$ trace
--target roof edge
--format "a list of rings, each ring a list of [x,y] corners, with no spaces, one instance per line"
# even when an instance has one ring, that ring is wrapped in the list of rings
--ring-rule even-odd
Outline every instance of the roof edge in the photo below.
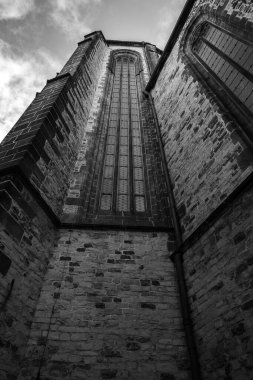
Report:
[[[166,45],[163,53],[159,60],[157,65],[151,76],[149,81],[146,87],[146,91],[151,91],[154,87],[161,71],[169,56],[173,48],[182,29],[191,11],[194,4],[195,4],[196,0],[187,0],[187,1],[182,11],[174,28]]]
[[[156,47],[157,51],[161,54],[164,52],[155,45],[148,42],[142,41],[132,41],[126,40],[128,41],[116,40],[107,40],[108,45],[112,45],[127,46],[144,47],[146,46],[144,45],[152,45]]]
[[[105,37],[104,36],[103,32],[101,30],[98,30],[94,31],[85,35],[84,36],[84,41],[80,41],[82,42],[86,42],[85,41],[90,39],[91,38],[96,34],[100,34],[105,43],[107,43],[107,41]]]

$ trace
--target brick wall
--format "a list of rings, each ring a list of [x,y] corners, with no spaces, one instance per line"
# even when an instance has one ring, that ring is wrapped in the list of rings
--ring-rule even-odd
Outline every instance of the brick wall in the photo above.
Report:
[[[49,81],[41,92],[37,96],[1,144],[0,153],[0,169],[10,170],[17,165],[40,194],[47,204],[58,217],[61,215],[64,199],[69,183],[69,175],[74,166],[77,154],[84,131],[83,127],[87,122],[97,83],[100,72],[100,65],[106,45],[101,34],[97,33],[92,38],[82,42],[65,66],[59,76]]]
[[[151,44],[145,43],[144,50],[145,50],[145,54],[147,61],[149,69],[150,75],[153,72],[157,64],[160,57],[160,53],[157,50],[156,46]]]
[[[54,230],[51,222],[35,200],[30,192],[16,176],[7,175],[1,178],[0,185],[0,317],[0,377],[2,380],[16,379],[19,371],[19,365],[24,353],[34,313],[40,293],[43,279],[49,259],[49,252],[54,240]],[[13,280],[15,281],[12,288],[12,292],[10,294],[11,285]]]
[[[152,92],[160,125],[168,167],[174,188],[174,194],[181,222],[183,234],[185,238],[191,234],[202,221],[224,201],[227,197],[252,171],[253,155],[237,133],[236,122],[229,115],[229,111],[219,106],[216,96],[206,85],[206,78],[201,81],[195,74],[184,55],[181,40],[187,26],[191,22],[191,17],[187,22],[173,50],[163,68]],[[215,1],[209,4],[202,2],[193,9],[192,15],[203,13],[215,17],[226,17],[231,1],[222,2],[221,11]],[[246,20],[244,13],[241,17],[242,22]],[[236,11],[234,17],[240,17]]]
[[[32,321],[34,310],[36,306],[49,259],[49,252],[54,240],[54,224],[59,222],[65,195],[69,184],[69,174],[73,169],[77,153],[84,130],[84,126],[88,119],[91,105],[97,85],[103,53],[106,45],[101,33],[95,33],[80,44],[59,75],[47,83],[44,89],[40,92],[3,141],[0,148],[0,221],[1,225],[0,260],[0,306],[1,310],[0,371],[0,379],[13,379],[17,377],[24,352]],[[14,279],[14,284],[10,294],[10,289]]]
[[[252,187],[246,191],[232,203],[215,224],[188,250],[184,254],[184,263],[190,300],[202,370],[203,380],[216,379],[236,379],[251,380],[253,375],[253,341],[252,336],[253,316],[252,312],[253,308],[252,288],[253,260],[252,256],[253,226]]]
[[[65,201],[63,211],[63,222],[76,222],[80,220],[80,213],[84,218],[86,217],[84,209],[89,186],[92,179],[96,144],[99,138],[99,118],[101,111],[101,105],[105,95],[105,90],[108,64],[109,54],[109,49],[107,48],[103,57],[102,56],[100,74],[97,87],[89,113],[89,117],[86,124],[74,168],[71,174],[71,179],[70,184]]]
[[[188,364],[173,265],[167,255],[167,234],[161,233],[103,231],[61,230],[58,236],[35,315],[25,359],[22,364],[23,368],[20,373],[19,380],[36,378],[40,364],[41,366],[40,376],[49,380],[64,379],[133,379],[137,380],[166,379],[188,379]]]
[[[5,139],[0,149],[1,180],[0,184],[1,242],[0,264],[1,337],[0,344],[1,364],[0,377],[6,380],[17,378],[21,362],[20,380],[36,378],[40,369],[41,377],[49,380],[66,379],[123,379],[173,380],[189,378],[189,370],[173,265],[169,259],[166,246],[167,236],[163,233],[106,231],[59,230],[54,249],[50,254],[54,238],[52,220],[73,223],[95,222],[98,216],[93,212],[89,221],[83,211],[90,201],[94,202],[92,188],[96,193],[100,161],[96,161],[97,173],[93,166],[99,120],[103,104],[109,104],[109,99],[104,98],[107,83],[109,48],[100,32],[90,35],[82,42],[57,77],[49,81]],[[157,111],[167,162],[173,185],[176,203],[185,240],[252,174],[252,155],[238,131],[237,124],[219,103],[204,81],[199,79],[184,55],[181,43],[186,28],[192,17],[201,12],[249,28],[250,5],[240,1],[198,1],[159,77],[152,93]],[[252,225],[251,196],[249,188],[223,208],[223,213],[198,234],[198,239],[184,254],[184,264],[203,376],[204,380],[221,379],[250,380],[252,373],[252,343],[250,335],[252,327],[251,266]],[[170,227],[167,193],[153,114],[148,99],[143,96],[141,104],[145,159],[151,204],[150,226]],[[143,83],[150,77],[143,48],[126,47],[140,52],[144,70]],[[25,358],[24,353],[31,325],[32,327]],[[46,270],[45,280],[40,294]]]
[[[210,18],[225,27],[227,22],[236,34],[246,29],[252,30],[252,25],[248,22],[253,5],[240,1],[226,1],[201,1],[197,2],[161,72],[152,93],[157,111],[169,172],[172,180],[177,208],[182,228],[185,252],[183,258],[193,322],[196,338],[203,380],[222,379],[250,380],[252,376],[252,256],[252,189],[243,190],[243,183],[252,181],[253,156],[248,146],[241,137],[237,123],[229,111],[220,103],[219,96],[215,94],[207,84],[210,79],[208,75],[203,78],[196,72],[183,52],[183,45],[186,29],[194,17],[202,14],[205,19]]]

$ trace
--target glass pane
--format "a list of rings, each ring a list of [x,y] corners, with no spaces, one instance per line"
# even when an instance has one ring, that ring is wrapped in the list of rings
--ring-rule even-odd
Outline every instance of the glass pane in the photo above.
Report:
[[[117,207],[119,211],[128,211],[129,209],[129,203],[128,196],[126,195],[118,195],[117,203]]]
[[[111,166],[105,166],[104,173],[104,178],[112,178],[113,176],[113,169],[115,169]]]
[[[119,156],[119,165],[122,166],[128,166],[128,156]]]
[[[143,180],[143,173],[142,168],[134,168],[134,179],[137,180]]]
[[[144,212],[145,210],[145,198],[140,196],[136,196],[135,199],[135,203],[136,211],[139,212]]]
[[[119,167],[119,178],[122,179],[127,179],[128,177],[128,168],[126,167]]]
[[[104,194],[112,194],[113,182],[111,179],[106,179],[103,181],[102,192]]]
[[[111,199],[112,199],[111,195],[102,195],[101,200],[101,206],[100,206],[102,210],[107,211],[109,211],[111,208]]]
[[[134,188],[135,194],[142,195],[144,194],[144,182],[142,181],[135,181],[134,186]]]
[[[136,213],[145,211],[144,182],[143,164],[141,144],[140,124],[139,117],[139,104],[137,94],[137,85],[135,73],[135,64],[136,60],[128,54],[124,54],[117,58],[115,73],[112,91],[112,101],[108,110],[110,119],[106,143],[106,151],[101,193],[101,202],[100,206],[102,210],[107,211],[112,210],[113,197],[115,197],[117,211],[130,211],[129,174],[129,166],[132,161],[132,169],[133,172],[131,177],[133,181],[134,198],[133,201]],[[114,188],[114,177],[116,172],[117,174],[117,191],[113,192]],[[129,157],[130,149],[130,141],[132,148],[132,157]],[[116,149],[117,142],[119,142],[119,147]],[[114,170],[117,165],[117,172]]]
[[[119,187],[118,192],[121,194],[128,194],[128,181],[126,180],[120,180],[119,183]]]
[[[114,164],[114,157],[116,156],[112,155],[106,155],[105,164],[105,165],[109,166],[113,166]]]
[[[253,47],[242,42],[230,36],[225,32],[219,30],[213,26],[212,27],[208,28],[195,44],[197,48],[195,51],[202,60],[210,69],[238,99],[241,102],[249,109],[252,109],[248,101],[248,97],[252,93],[250,87],[251,89],[252,82],[248,79],[249,77],[235,64],[239,65],[250,73],[251,68],[253,68]],[[207,46],[205,39],[207,40],[221,52],[216,52],[211,46]],[[247,87],[247,95],[244,93]],[[210,33],[210,28],[214,31]],[[221,56],[224,52],[225,56]],[[252,65],[248,62],[252,61]]]

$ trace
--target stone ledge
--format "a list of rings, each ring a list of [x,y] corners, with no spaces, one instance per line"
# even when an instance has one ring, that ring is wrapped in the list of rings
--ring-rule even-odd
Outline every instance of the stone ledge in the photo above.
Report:
[[[72,75],[69,73],[64,73],[66,74],[62,74],[58,75],[55,77],[48,80],[47,79],[47,83],[51,83],[57,80],[63,79],[64,78],[69,77]]]

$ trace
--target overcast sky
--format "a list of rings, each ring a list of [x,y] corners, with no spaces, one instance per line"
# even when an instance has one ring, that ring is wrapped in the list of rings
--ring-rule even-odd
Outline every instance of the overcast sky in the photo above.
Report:
[[[147,41],[155,44],[162,49],[167,41],[186,0],[0,0],[0,142],[34,98],[36,91],[40,91],[48,78],[54,77],[75,49],[77,42],[83,39],[83,35],[95,30],[102,30],[106,39]]]

